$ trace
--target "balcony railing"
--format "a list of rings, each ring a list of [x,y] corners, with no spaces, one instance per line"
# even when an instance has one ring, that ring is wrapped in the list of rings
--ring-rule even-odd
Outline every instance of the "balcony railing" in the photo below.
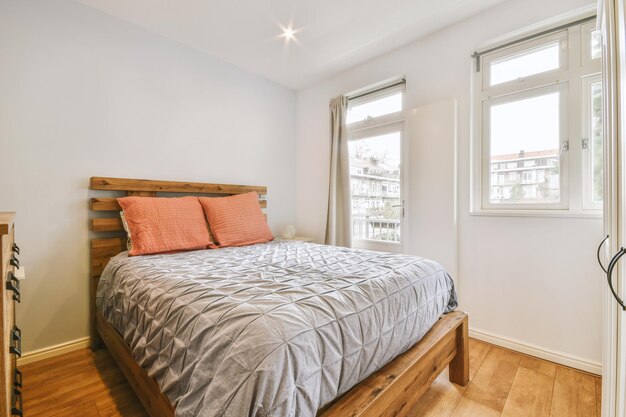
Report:
[[[379,219],[359,218],[353,217],[352,230],[353,239],[360,239],[400,243],[400,220],[392,219]]]

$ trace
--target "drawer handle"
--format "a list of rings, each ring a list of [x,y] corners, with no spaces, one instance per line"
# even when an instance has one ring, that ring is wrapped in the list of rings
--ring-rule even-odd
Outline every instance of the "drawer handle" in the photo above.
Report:
[[[15,243],[13,243],[12,247],[12,251],[18,255],[20,254],[20,250],[19,246]]]
[[[21,388],[22,388],[22,375],[21,371],[18,370],[20,369],[15,368],[14,375],[14,387]]]
[[[11,336],[12,342],[9,349],[10,353],[17,355],[17,357],[21,357],[21,330],[16,326],[15,326],[11,333]]]
[[[12,400],[11,415],[16,416],[23,416],[23,414],[22,393],[15,389],[12,395]]]
[[[15,256],[14,254],[13,254],[10,259],[10,264],[16,268],[18,268],[19,270],[20,265],[19,261]]]
[[[21,294],[20,291],[20,285],[19,281],[12,272],[9,272],[8,277],[8,279],[6,283],[6,289],[12,291],[13,293],[12,299],[19,303],[20,303]]]

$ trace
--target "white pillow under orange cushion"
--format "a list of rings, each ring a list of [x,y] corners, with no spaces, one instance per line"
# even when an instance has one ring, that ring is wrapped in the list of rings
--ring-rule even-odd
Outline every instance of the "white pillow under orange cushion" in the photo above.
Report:
[[[131,232],[126,221],[123,210],[121,211],[120,212],[120,216],[123,227],[127,234],[127,250],[130,252],[132,248],[132,237]]]

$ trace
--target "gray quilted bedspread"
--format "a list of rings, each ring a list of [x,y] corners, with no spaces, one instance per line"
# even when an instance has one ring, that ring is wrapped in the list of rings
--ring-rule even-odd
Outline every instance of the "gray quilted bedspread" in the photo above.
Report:
[[[176,416],[275,417],[314,417],[318,410],[416,343],[443,314],[457,306],[453,282],[440,265],[425,258],[296,242],[275,242],[244,247],[206,250],[164,255],[128,257],[125,252],[113,258],[104,271],[97,292],[98,308],[131,348],[135,360],[154,377],[175,406]]]

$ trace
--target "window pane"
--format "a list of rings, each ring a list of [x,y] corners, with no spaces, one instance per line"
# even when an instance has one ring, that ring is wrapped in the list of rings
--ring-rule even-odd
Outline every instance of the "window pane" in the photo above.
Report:
[[[603,201],[603,134],[602,111],[602,93],[601,82],[591,83],[591,124],[591,140],[590,140],[592,180],[591,188],[593,201],[599,203]]]
[[[347,114],[347,124],[349,124],[365,120],[369,117],[376,117],[401,111],[402,109],[402,92],[398,92],[398,93],[358,105],[351,107],[349,106]]]
[[[591,33],[591,43],[590,47],[591,59],[596,59],[601,58],[602,48],[601,38],[601,34],[599,30],[593,30]]]
[[[512,204],[555,203],[560,201],[559,155],[560,133],[560,93],[555,92],[491,106],[490,111],[490,183],[490,202]],[[497,180],[493,181],[494,176]]]
[[[400,221],[401,209],[397,206],[401,206],[400,191],[400,184],[401,136],[399,132],[357,140],[351,140],[349,146],[350,160],[353,238],[369,240],[400,242]]]
[[[490,66],[490,85],[492,86],[517,79],[536,74],[557,69],[560,67],[560,59],[559,42],[554,42],[549,44],[523,52],[523,53],[508,57],[492,62]]]

